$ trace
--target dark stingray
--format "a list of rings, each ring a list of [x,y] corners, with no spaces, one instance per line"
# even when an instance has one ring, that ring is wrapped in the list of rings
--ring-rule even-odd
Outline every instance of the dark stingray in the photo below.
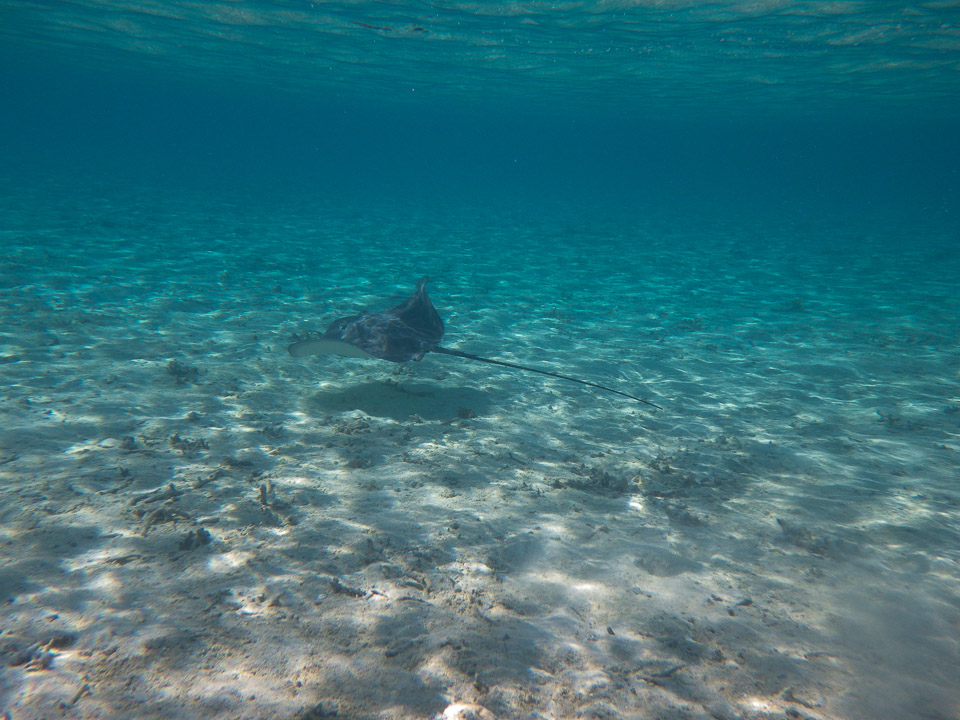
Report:
[[[444,334],[444,324],[425,291],[427,279],[422,278],[410,298],[404,302],[384,311],[368,312],[337,319],[328,327],[322,337],[295,342],[287,348],[293,357],[302,357],[312,355],[333,354],[352,357],[372,357],[399,363],[420,360],[428,351],[545,375],[581,384],[620,395],[660,409],[658,405],[644,399],[592,382],[544,370],[479,356],[439,346]]]

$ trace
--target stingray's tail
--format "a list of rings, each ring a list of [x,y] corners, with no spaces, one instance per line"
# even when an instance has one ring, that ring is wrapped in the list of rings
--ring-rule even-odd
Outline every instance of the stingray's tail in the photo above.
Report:
[[[483,357],[460,351],[442,347],[433,347],[431,351],[439,353],[520,370],[536,373],[585,385],[620,395],[662,410],[662,407],[642,398],[631,395],[612,388],[588,381],[544,370],[493,359]]]

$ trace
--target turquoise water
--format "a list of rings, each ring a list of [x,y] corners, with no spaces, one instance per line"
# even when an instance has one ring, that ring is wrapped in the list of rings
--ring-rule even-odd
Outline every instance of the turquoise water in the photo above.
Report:
[[[569,718],[960,718],[960,390],[960,203],[960,7],[953,3],[238,3],[0,3],[0,23],[0,717],[21,718]],[[422,275],[446,327],[444,346],[587,380],[651,400],[663,410],[565,381],[430,353],[417,363],[289,356],[287,345],[340,317],[402,301]]]

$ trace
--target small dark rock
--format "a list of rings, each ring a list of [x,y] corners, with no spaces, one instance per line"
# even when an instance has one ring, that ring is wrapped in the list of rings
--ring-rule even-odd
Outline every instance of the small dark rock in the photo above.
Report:
[[[178,432],[169,438],[169,443],[171,447],[184,453],[193,453],[203,449],[208,449],[208,444],[204,438],[182,438]]]
[[[178,385],[197,382],[201,373],[196,367],[185,364],[176,359],[171,359],[166,366],[167,373],[175,378]]]
[[[304,711],[296,720],[327,720],[338,717],[338,713],[335,709],[325,710],[322,704],[318,704]]]
[[[582,479],[570,481],[567,486],[582,490],[598,492],[621,493],[628,492],[635,483],[635,478],[622,475],[616,475],[600,467],[592,467],[582,464],[573,470]]]
[[[212,536],[206,529],[202,527],[195,531],[192,529],[180,543],[178,547],[180,550],[189,551],[208,544],[212,542]]]

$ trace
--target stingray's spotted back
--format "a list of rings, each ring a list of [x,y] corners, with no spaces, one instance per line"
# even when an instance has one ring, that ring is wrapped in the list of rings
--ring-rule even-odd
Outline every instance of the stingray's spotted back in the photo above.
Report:
[[[418,283],[415,291],[408,300],[390,309],[377,312],[368,312],[335,320],[327,329],[323,337],[329,340],[340,340],[360,349],[371,356],[394,362],[404,362],[421,359],[425,353],[435,349],[442,339],[444,332],[444,324],[425,291],[427,279],[423,278]]]

